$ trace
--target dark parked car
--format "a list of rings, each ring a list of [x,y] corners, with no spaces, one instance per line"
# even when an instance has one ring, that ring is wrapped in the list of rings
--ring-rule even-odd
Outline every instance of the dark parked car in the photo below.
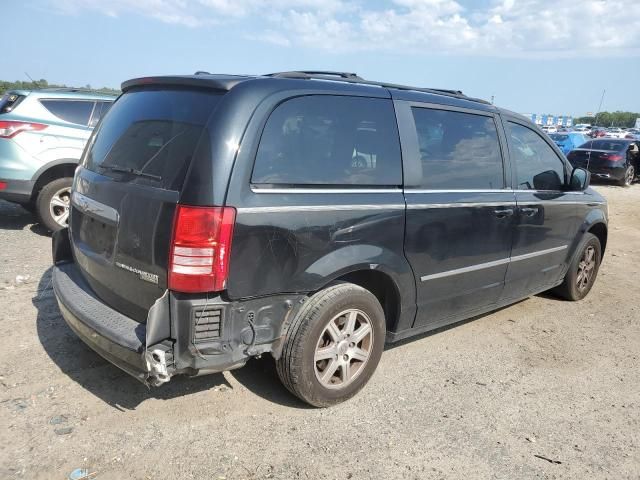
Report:
[[[587,169],[597,178],[614,181],[621,186],[630,186],[640,171],[640,141],[624,139],[605,138],[588,141],[568,154],[567,158],[573,166]]]
[[[312,405],[325,407],[355,395],[372,375],[387,344],[487,312],[549,289],[570,300],[583,299],[594,283],[607,241],[607,207],[604,199],[588,187],[589,172],[570,168],[555,144],[527,119],[456,91],[424,89],[367,81],[350,73],[290,72],[265,76],[194,75],[145,78],[124,82],[122,92],[91,138],[74,180],[69,227],[53,235],[53,284],[63,317],[80,338],[104,357],[147,384],[160,385],[176,374],[197,375],[242,367],[250,358],[269,353],[276,359],[278,375],[290,391]]]

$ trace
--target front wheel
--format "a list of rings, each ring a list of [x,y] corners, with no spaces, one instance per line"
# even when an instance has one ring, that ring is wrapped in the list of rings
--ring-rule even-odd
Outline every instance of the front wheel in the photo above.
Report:
[[[329,287],[311,296],[291,322],[285,326],[285,342],[282,354],[277,363],[278,375],[287,389],[304,401],[316,407],[326,407],[349,399],[364,387],[377,367],[384,347],[386,330],[384,312],[376,297],[366,289],[350,283],[341,283]]]
[[[579,246],[575,257],[571,263],[562,284],[554,289],[552,292],[563,298],[572,301],[582,300],[590,291],[596,279],[601,261],[602,252],[600,242],[596,236],[590,233],[586,233]]]
[[[36,211],[40,221],[49,231],[56,231],[68,226],[68,222],[71,192],[71,188],[73,180],[71,177],[64,177],[52,181],[45,185],[40,191],[37,198],[36,207]]]

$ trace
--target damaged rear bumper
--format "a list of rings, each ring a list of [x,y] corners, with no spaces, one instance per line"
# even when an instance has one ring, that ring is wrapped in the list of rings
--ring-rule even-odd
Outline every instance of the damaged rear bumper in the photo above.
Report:
[[[282,347],[282,324],[289,316],[294,314],[304,295],[289,295],[233,302],[225,301],[219,296],[212,298],[191,296],[167,291],[150,309],[146,324],[135,321],[108,306],[92,291],[75,262],[67,260],[54,265],[52,283],[62,316],[73,331],[92,349],[109,361],[145,384],[157,386],[168,381],[175,374],[195,375],[229,370],[243,366],[250,357],[269,352],[278,358]],[[204,323],[203,318],[210,318],[212,310],[219,320],[216,328]]]
[[[52,283],[61,313],[70,328],[89,346],[107,360],[141,381],[148,382],[150,369],[146,361],[146,325],[137,322],[104,305],[92,292],[73,262],[54,266]]]

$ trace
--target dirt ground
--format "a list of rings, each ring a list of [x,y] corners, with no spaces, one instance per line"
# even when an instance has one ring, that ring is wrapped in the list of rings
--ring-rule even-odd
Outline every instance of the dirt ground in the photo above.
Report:
[[[611,204],[609,244],[596,286],[583,302],[571,303],[540,295],[476,320],[387,349],[370,384],[354,400],[330,409],[310,409],[288,394],[278,381],[271,359],[253,360],[243,370],[196,378],[177,378],[159,389],[149,390],[86,348],[67,327],[58,311],[50,284],[50,239],[34,222],[31,216],[19,207],[0,202],[0,324],[4,332],[0,356],[0,478],[65,479],[76,468],[85,467],[99,479],[290,479],[589,478],[640,478],[640,184],[628,189],[598,185]]]

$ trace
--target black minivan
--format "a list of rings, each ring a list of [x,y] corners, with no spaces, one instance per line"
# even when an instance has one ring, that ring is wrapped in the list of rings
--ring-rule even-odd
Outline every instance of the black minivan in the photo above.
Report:
[[[291,392],[313,406],[328,406],[352,397],[366,384],[376,367],[386,344],[484,313],[550,289],[568,300],[581,300],[593,286],[607,241],[607,202],[589,187],[589,172],[579,168],[572,170],[554,143],[526,118],[451,90],[424,89],[367,81],[354,74],[330,72],[287,72],[263,76],[197,75],[142,78],[124,82],[121,94],[90,138],[74,180],[69,227],[55,234],[53,283],[60,309],[69,326],[96,352],[145,383],[158,386],[177,374],[197,375],[239,368],[250,358],[269,352],[275,359],[279,376]]]

